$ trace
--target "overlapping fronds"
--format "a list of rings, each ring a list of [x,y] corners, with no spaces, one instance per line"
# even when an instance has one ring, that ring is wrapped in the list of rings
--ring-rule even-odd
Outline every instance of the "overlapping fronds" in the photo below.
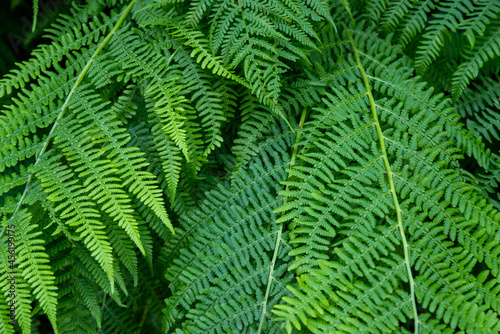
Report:
[[[290,253],[295,259],[289,268],[297,271],[298,286],[289,286],[295,298],[284,298],[285,304],[276,306],[275,314],[286,321],[287,330],[306,328],[315,333],[334,332],[343,328],[358,332],[403,332],[407,324],[418,318],[414,325],[429,329],[440,327],[486,333],[497,331],[500,327],[496,302],[490,303],[500,288],[496,283],[484,285],[484,278],[471,275],[470,266],[478,266],[485,277],[499,275],[497,240],[500,214],[484,201],[480,189],[464,182],[456,163],[458,149],[454,148],[443,129],[447,102],[410,76],[411,72],[385,42],[358,29],[353,29],[351,43],[345,46],[345,67],[353,71],[352,82],[346,87],[334,74],[332,88],[323,101],[324,107],[315,109],[297,146],[301,148],[298,165],[289,171],[293,177],[284,183],[289,187],[281,194],[291,199],[276,211],[286,213],[279,221],[291,223],[290,243],[293,249]],[[485,291],[481,296],[455,293],[464,290]],[[349,31],[341,37],[349,39]]]
[[[0,81],[0,324],[0,333],[68,333],[457,333],[500,333],[499,263],[500,211],[500,49],[499,0],[413,1],[379,0],[89,0],[58,5],[45,21],[45,2],[34,8],[43,37],[22,44],[32,57],[13,66],[16,56],[2,38],[0,71],[10,71]]]
[[[282,122],[281,126],[274,129],[271,138],[259,141],[259,156],[253,159],[238,170],[232,178],[231,187],[222,186],[210,192],[200,208],[191,213],[181,216],[181,239],[175,242],[183,246],[179,251],[179,256],[168,270],[167,278],[173,295],[166,302],[164,328],[168,333],[176,327],[190,333],[209,333],[259,331],[270,333],[279,332],[279,327],[271,321],[270,310],[275,302],[285,293],[284,284],[290,280],[291,276],[286,274],[288,245],[281,226],[276,224],[276,218],[273,209],[277,208],[282,200],[278,195],[281,187],[280,182],[286,178],[285,169],[289,162],[289,153],[294,133]]]

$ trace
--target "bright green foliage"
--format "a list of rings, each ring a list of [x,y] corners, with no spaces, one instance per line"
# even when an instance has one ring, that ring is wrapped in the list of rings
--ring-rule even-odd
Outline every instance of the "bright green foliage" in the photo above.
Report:
[[[289,171],[293,178],[285,183],[290,187],[282,194],[292,200],[277,211],[286,213],[280,221],[291,221],[295,228],[290,234],[291,254],[296,258],[289,268],[297,270],[300,290],[293,288],[295,298],[286,300],[287,304],[277,306],[277,314],[291,324],[299,324],[300,319],[313,333],[331,332],[346,321],[351,321],[358,332],[399,332],[399,322],[406,322],[411,312],[410,296],[403,282],[408,282],[398,225],[383,160],[384,154],[388,156],[405,229],[409,241],[410,263],[414,269],[416,297],[422,307],[433,313],[420,315],[426,328],[431,317],[451,326],[463,329],[469,326],[481,334],[500,330],[500,319],[490,312],[481,311],[481,306],[492,298],[497,299],[498,286],[482,287],[482,279],[468,273],[475,262],[484,262],[485,268],[495,277],[499,274],[497,235],[500,214],[484,203],[480,190],[465,183],[457,168],[457,149],[450,145],[443,130],[446,101],[424,89],[424,85],[408,77],[410,73],[404,60],[395,61],[397,50],[389,48],[380,40],[359,29],[352,29],[353,38],[376,105],[369,100],[367,86],[361,85],[363,73],[353,58],[351,45],[346,43],[346,63],[338,65],[353,72],[347,90],[334,75],[330,78],[334,93],[326,95],[324,108],[318,108],[298,144],[303,147],[299,159],[303,161]],[[379,150],[376,123],[381,125],[387,152]],[[455,293],[462,290],[483,290],[484,296],[472,295],[468,297]],[[436,264],[442,261],[457,264],[450,268],[442,268]],[[472,315],[485,320],[469,323],[466,319]],[[374,107],[378,115],[378,120],[371,117],[369,110]],[[442,312],[451,308],[454,315],[450,317]],[[449,250],[449,241],[456,244]]]
[[[480,37],[473,45],[472,51],[467,50],[465,54],[465,62],[459,65],[459,66],[455,73],[453,80],[453,93],[454,97],[458,97],[463,92],[470,80],[475,78],[479,75],[479,71],[485,64],[490,59],[500,55],[500,25],[497,21],[486,34]],[[498,13],[500,11],[500,3],[499,5]]]
[[[44,37],[29,58],[0,79],[0,305],[0,333],[80,333],[500,333],[500,151],[500,67],[499,2],[495,0],[420,1],[274,0],[94,0],[73,2],[45,28]],[[12,326],[9,315],[11,298],[16,307],[16,326]],[[14,230],[15,266],[7,246]],[[9,294],[10,278],[15,278],[15,295]]]

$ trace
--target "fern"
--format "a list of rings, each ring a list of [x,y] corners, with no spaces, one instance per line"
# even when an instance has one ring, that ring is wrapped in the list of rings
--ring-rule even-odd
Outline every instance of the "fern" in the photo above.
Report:
[[[276,255],[283,257],[287,247],[285,240],[281,236],[281,227],[275,224],[275,218],[272,209],[278,206],[280,199],[276,197],[280,187],[279,182],[285,178],[284,169],[288,162],[284,160],[287,155],[291,140],[291,131],[283,129],[274,132],[274,138],[262,143],[259,150],[260,156],[248,164],[248,171],[242,170],[235,175],[230,189],[224,187],[212,192],[200,209],[186,216],[181,216],[181,225],[185,231],[183,236],[184,240],[196,228],[197,233],[190,240],[189,244],[180,250],[180,256],[169,269],[167,277],[174,295],[166,301],[165,318],[164,326],[167,331],[172,331],[176,327],[188,332],[215,333],[227,331],[242,331],[245,327],[273,332],[277,330],[268,317],[268,311],[273,305],[272,301],[283,293],[284,282],[289,281],[289,275],[283,280],[275,279],[282,276],[286,267],[286,258],[278,263]],[[196,254],[203,254],[201,258]]]
[[[500,5],[495,1],[480,1],[478,4],[478,8],[474,11],[472,16],[463,22],[461,28],[465,30],[464,34],[470,42],[471,48],[474,48],[477,36],[483,36],[487,28],[493,19],[497,18],[498,14],[500,10]]]
[[[430,96],[414,81],[406,79],[409,73],[396,62],[390,65],[391,56],[370,53],[374,48],[361,49],[357,44],[368,45],[379,41],[351,40],[353,57],[346,61],[357,62],[356,71],[365,85],[352,85],[349,91],[336,84],[335,95],[328,95],[327,108],[320,109],[298,145],[303,146],[302,164],[290,170],[295,179],[285,183],[291,188],[282,194],[295,199],[278,210],[287,213],[280,221],[294,220],[290,243],[295,247],[290,254],[296,257],[290,268],[298,270],[300,291],[293,287],[294,299],[286,299],[287,305],[277,306],[277,314],[286,319],[288,331],[293,323],[300,329],[299,319],[313,332],[322,333],[331,331],[349,317],[357,331],[399,331],[398,324],[414,316],[416,329],[418,324],[415,298],[432,312],[438,307],[448,308],[467,299],[446,291],[470,284],[480,284],[473,278],[457,282],[456,271],[466,273],[469,261],[484,262],[494,275],[498,275],[498,264],[491,253],[498,228],[498,213],[482,203],[478,191],[463,184],[458,173],[452,169],[443,167],[452,163],[456,150],[439,137],[444,135],[439,119],[427,111],[443,108],[445,104]],[[482,333],[498,330],[500,324],[493,314],[479,313],[478,299],[467,303],[453,311],[463,315],[457,327],[464,329],[468,326]],[[449,247],[442,240],[447,237],[458,243],[446,261],[457,262],[453,270],[444,271],[425,263],[434,263],[437,257],[445,259],[445,254],[426,250]],[[438,310],[435,316],[453,329],[458,324]],[[443,228],[429,229],[427,235],[422,229],[427,216],[433,225],[442,224]],[[486,322],[469,323],[465,314],[476,314]],[[469,250],[471,254],[466,263],[459,262]],[[410,291],[405,291],[399,281],[409,283]],[[442,305],[430,303],[437,299],[447,301]],[[411,266],[415,266],[417,276],[413,280]],[[331,244],[337,245],[332,253],[327,252]],[[394,173],[392,165],[402,170]],[[494,297],[496,290],[487,292]],[[436,275],[442,276],[439,282],[435,279]],[[425,144],[437,140],[436,145]],[[363,311],[368,306],[370,314]],[[411,237],[408,245],[406,234]],[[377,101],[373,96],[377,92]]]
[[[84,3],[77,0],[54,9],[47,20],[44,2],[33,2],[34,25],[43,33],[30,33],[23,47],[31,52],[29,59],[21,58],[0,41],[2,51],[0,89],[0,243],[0,333],[496,333],[500,331],[499,237],[500,229],[500,154],[498,0],[458,1],[192,0],[92,0]],[[14,26],[0,33],[22,29]]]
[[[458,98],[466,87],[470,80],[476,78],[479,74],[479,69],[483,67],[484,63],[490,59],[500,55],[500,28],[498,24],[489,27],[491,30],[486,31],[485,35],[478,39],[471,51],[466,56],[466,60],[458,68],[454,75],[453,82],[453,87],[452,91],[455,98]]]
[[[443,40],[447,31],[455,31],[457,26],[464,20],[464,17],[470,13],[473,7],[472,3],[469,1],[452,1],[448,2],[444,2],[439,8],[443,11],[436,15],[436,19],[431,22],[424,35],[424,41],[421,46],[416,59],[416,64],[420,71],[424,73],[430,64],[436,57],[440,47],[443,46]]]

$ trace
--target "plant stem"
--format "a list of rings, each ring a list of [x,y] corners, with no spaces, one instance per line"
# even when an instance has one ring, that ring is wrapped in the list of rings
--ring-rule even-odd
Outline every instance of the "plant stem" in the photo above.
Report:
[[[281,224],[277,232],[275,247],[269,274],[267,286],[266,291],[263,302],[262,311],[258,329],[257,334],[261,333],[265,318],[267,306],[268,301],[271,287],[274,278],[273,276],[274,270],[278,256],[281,239],[283,228],[283,224]],[[301,114],[301,118],[299,124],[299,129],[295,138],[294,147],[292,155],[290,162],[290,166],[293,166],[295,163],[296,157],[298,153],[298,146],[296,145],[301,134],[300,130],[302,129],[307,113],[306,107]],[[284,197],[283,201],[285,205],[288,198]],[[286,189],[289,187],[287,185]]]
[[[410,260],[409,247],[404,230],[402,217],[399,202],[395,188],[393,178],[393,174],[387,154],[384,138],[376,109],[376,104],[373,96],[368,78],[360,59],[358,51],[350,31],[344,23],[342,24],[349,38],[353,50],[354,56],[363,79],[364,83],[370,103],[371,110],[379,140],[381,150],[391,192],[396,211],[397,221],[402,241],[405,261],[410,289],[410,295],[412,304],[414,319],[414,333],[419,334],[419,324],[415,293],[415,284],[411,268]]]
[[[137,0],[132,0],[121,15],[118,21],[111,31],[99,45],[78,76],[76,81],[65,100],[57,117],[49,133],[45,140],[36,160],[33,167],[37,166],[46,150],[55,131],[66,111],[69,103],[76,90],[79,86],[90,67],[96,58],[119,28],[131,10],[136,1]],[[19,210],[28,192],[33,175],[31,172],[28,176],[27,182],[23,193],[17,204],[17,205],[11,217],[12,220]],[[5,231],[5,227],[4,226],[0,232],[0,239]]]

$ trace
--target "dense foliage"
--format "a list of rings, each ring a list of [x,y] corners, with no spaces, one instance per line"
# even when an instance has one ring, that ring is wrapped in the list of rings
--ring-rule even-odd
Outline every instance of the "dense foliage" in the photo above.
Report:
[[[42,0],[33,7],[44,30],[41,38],[33,28],[29,60],[13,65],[15,54],[4,39],[0,43],[2,51],[0,90],[0,245],[0,333],[500,333],[500,200],[499,196],[500,168],[500,2],[496,0],[473,1],[221,0],[98,0],[61,2],[49,18],[44,16]],[[11,305],[15,306],[15,326],[10,319]]]

